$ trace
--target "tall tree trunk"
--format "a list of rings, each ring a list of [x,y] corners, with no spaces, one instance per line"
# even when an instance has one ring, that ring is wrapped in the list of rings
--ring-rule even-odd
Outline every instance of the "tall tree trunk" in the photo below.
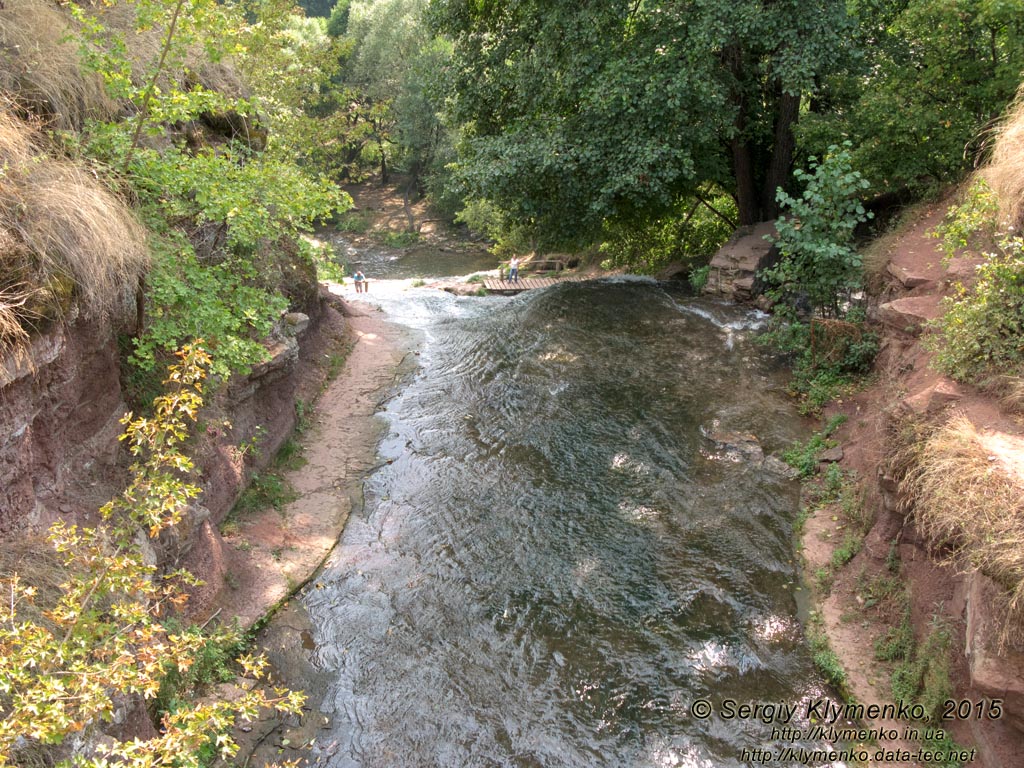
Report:
[[[740,226],[754,224],[761,220],[759,201],[755,189],[754,171],[750,148],[738,135],[731,143],[733,169],[736,186],[736,197],[739,222]]]
[[[770,220],[778,217],[779,209],[776,199],[776,189],[785,186],[790,173],[795,145],[793,128],[799,117],[800,94],[793,95],[780,90],[776,102],[775,133],[771,157],[767,170],[761,197],[760,211],[764,220]]]
[[[723,52],[724,61],[735,81],[731,95],[731,100],[736,109],[734,126],[736,133],[730,143],[733,172],[736,186],[735,192],[740,226],[749,225],[760,221],[759,201],[756,190],[755,171],[751,150],[745,135],[747,116],[747,107],[741,86],[745,67],[742,49],[737,45],[733,44],[726,47]]]

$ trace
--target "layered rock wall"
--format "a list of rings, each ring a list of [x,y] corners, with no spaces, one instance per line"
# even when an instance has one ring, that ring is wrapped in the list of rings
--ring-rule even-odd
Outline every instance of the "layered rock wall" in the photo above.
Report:
[[[57,326],[35,337],[27,349],[16,350],[0,361],[0,537],[12,537],[28,529],[44,527],[62,515],[84,512],[91,502],[98,502],[96,490],[109,478],[116,461],[121,418],[126,409],[121,395],[117,343],[110,323],[78,320]]]
[[[122,416],[128,411],[122,395],[116,329],[110,321],[74,319],[36,336],[28,347],[0,359],[0,539],[8,539],[28,531],[41,531],[56,519],[85,520],[116,493],[124,482],[126,462],[119,452]],[[321,301],[313,301],[315,317],[295,314],[267,344],[271,358],[218,392],[209,390],[194,451],[199,481],[203,489],[201,517],[215,524],[224,518],[244,488],[252,471],[267,465],[296,426],[295,398],[301,357],[300,344],[317,330]]]

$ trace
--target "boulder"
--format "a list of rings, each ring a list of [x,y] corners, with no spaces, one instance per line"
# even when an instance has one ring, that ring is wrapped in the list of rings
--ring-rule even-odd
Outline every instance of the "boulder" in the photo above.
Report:
[[[773,243],[765,239],[776,234],[774,222],[765,222],[751,226],[738,228],[732,237],[715,255],[711,261],[708,280],[703,293],[737,301],[750,301],[761,291],[757,276],[758,271],[771,266],[778,261],[779,254]]]
[[[842,461],[844,454],[843,448],[840,446],[835,446],[822,450],[818,455],[818,461],[822,463],[834,463]]]
[[[903,285],[903,287],[909,290],[934,283],[934,279],[930,276],[912,271],[906,267],[890,262],[887,267],[887,271]]]
[[[764,460],[764,453],[756,436],[748,433],[723,430],[715,424],[710,428],[701,430],[705,438],[714,444],[716,450],[722,458],[726,458],[733,461],[740,461],[761,465]]]
[[[957,402],[962,398],[963,394],[958,385],[954,381],[943,379],[935,384],[901,401],[901,408],[908,413],[919,415],[928,415],[933,414]]]
[[[904,297],[879,306],[879,319],[890,328],[907,333],[918,334],[927,323],[941,316],[941,310],[938,296]]]
[[[965,653],[968,661],[971,684],[981,696],[1004,699],[1004,718],[1018,730],[1024,730],[1024,648],[1012,647],[1000,648],[998,637],[1005,612],[1005,598],[999,585],[976,570],[967,577]]]
[[[775,456],[766,456],[762,465],[763,469],[786,479],[793,480],[799,478],[799,471],[794,468],[781,459]]]
[[[282,319],[283,323],[283,330],[287,333],[293,336],[299,336],[310,326],[310,318],[307,314],[300,312],[289,312],[284,315]]]

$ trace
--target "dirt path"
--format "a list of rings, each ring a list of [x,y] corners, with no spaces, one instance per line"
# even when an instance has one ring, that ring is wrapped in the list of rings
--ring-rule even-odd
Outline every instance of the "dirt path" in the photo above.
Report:
[[[884,466],[892,424],[903,415],[937,420],[961,411],[992,441],[993,451],[1011,465],[1024,444],[1020,422],[1002,412],[992,397],[944,377],[931,366],[931,353],[920,343],[923,325],[941,313],[941,299],[951,293],[954,282],[971,274],[975,259],[959,258],[945,264],[939,242],[931,233],[945,214],[949,202],[920,207],[911,223],[874,244],[884,284],[878,315],[883,327],[881,351],[876,365],[877,379],[869,388],[833,406],[826,416],[842,413],[849,419],[836,435],[843,447],[842,469],[855,473],[862,483],[862,503],[876,518],[859,553],[841,569],[830,566],[834,552],[844,539],[847,522],[834,504],[816,511],[807,519],[801,542],[808,578],[833,570],[833,578],[818,602],[829,644],[843,663],[852,697],[862,704],[882,704],[893,701],[890,677],[893,665],[876,660],[875,643],[902,620],[902,611],[876,596],[895,576],[893,565],[898,557],[900,577],[909,589],[911,623],[918,643],[927,635],[934,616],[941,616],[956,628],[951,675],[958,697],[983,698],[972,686],[965,648],[967,597],[964,575],[955,568],[935,562],[929,547],[898,507],[897,487]],[[956,741],[980,747],[977,757],[967,764],[994,768],[1014,764],[1024,738],[1004,722],[960,723],[951,726]],[[905,748],[916,754],[921,744],[900,740],[878,744],[889,749]],[[880,766],[917,766],[916,760],[885,760],[871,763]],[[880,720],[866,724],[903,730],[908,723]]]
[[[226,539],[227,588],[219,596],[220,621],[237,619],[246,628],[266,615],[312,576],[331,552],[352,510],[361,504],[361,479],[372,468],[382,425],[376,415],[410,353],[411,340],[402,329],[384,321],[382,314],[366,304],[354,303],[344,306],[351,346],[342,371],[330,384],[317,402],[310,426],[300,437],[304,465],[283,475],[298,497],[279,511],[271,508],[245,516]],[[345,290],[340,286],[330,286],[333,294]]]

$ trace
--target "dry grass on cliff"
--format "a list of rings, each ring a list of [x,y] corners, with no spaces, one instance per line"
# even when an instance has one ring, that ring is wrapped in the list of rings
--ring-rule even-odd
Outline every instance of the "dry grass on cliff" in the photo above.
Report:
[[[16,575],[25,584],[35,587],[37,591],[35,599],[31,604],[24,602],[18,605],[20,618],[30,618],[47,626],[53,627],[46,618],[45,611],[56,604],[62,593],[62,586],[69,574],[60,556],[49,541],[39,536],[19,536],[0,544],[0,580],[6,581]]]
[[[75,295],[85,315],[100,316],[113,311],[134,288],[147,260],[144,231],[131,210],[86,169],[68,161],[48,156],[36,142],[36,135],[30,126],[0,108],[0,230],[6,230],[12,240],[1,254],[5,276],[14,275],[27,291],[50,293],[50,309]],[[21,312],[22,320],[31,319]]]
[[[117,106],[107,95],[100,76],[82,71],[77,45],[66,39],[71,29],[69,16],[52,3],[42,0],[5,0],[0,15],[0,91],[6,92],[21,107],[45,119],[54,127],[60,129],[80,129],[87,118],[107,119],[116,113]]]
[[[1003,586],[1007,597],[1006,623],[1002,629],[1002,640],[1015,639],[1024,631],[1024,478],[1015,474],[986,447],[974,426],[964,415],[958,415],[936,430],[914,449],[909,469],[900,485],[904,496],[912,501],[914,518],[921,532],[937,547],[948,547],[954,560],[979,570]]]
[[[1018,231],[1024,228],[1024,88],[1011,106],[996,132],[994,147],[989,164],[980,173],[996,195],[999,203],[1001,222],[1005,222]]]

